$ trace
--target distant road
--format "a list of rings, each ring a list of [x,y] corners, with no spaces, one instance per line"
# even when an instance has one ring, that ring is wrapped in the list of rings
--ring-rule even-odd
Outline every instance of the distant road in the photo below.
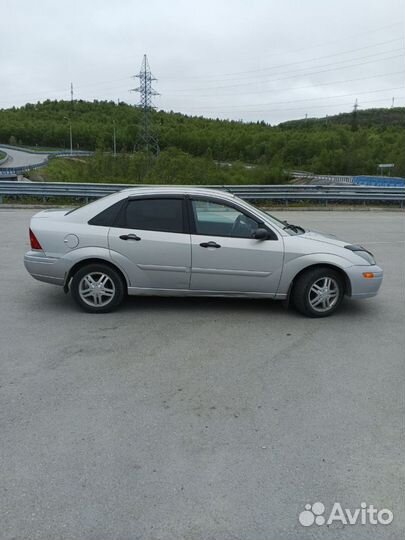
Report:
[[[6,168],[23,167],[35,165],[38,165],[45,162],[49,154],[45,153],[39,153],[37,154],[28,152],[21,150],[11,149],[0,145],[0,150],[6,153],[9,157],[7,161],[0,165],[0,168]]]

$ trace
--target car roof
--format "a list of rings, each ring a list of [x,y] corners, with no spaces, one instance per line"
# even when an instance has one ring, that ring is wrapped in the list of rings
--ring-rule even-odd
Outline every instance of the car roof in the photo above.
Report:
[[[142,195],[175,194],[183,195],[185,194],[196,195],[223,197],[232,199],[236,197],[221,186],[218,186],[218,189],[208,188],[198,188],[185,186],[181,187],[160,186],[137,187],[125,189],[119,192],[122,194],[131,195]]]
[[[66,215],[65,219],[72,221],[88,220],[112,204],[126,197],[136,196],[163,195],[198,195],[219,198],[223,200],[233,201],[237,198],[231,193],[221,190],[221,188],[215,189],[188,187],[189,186],[179,187],[158,186],[151,186],[127,188],[116,192],[105,197],[96,200],[78,209],[74,212]]]

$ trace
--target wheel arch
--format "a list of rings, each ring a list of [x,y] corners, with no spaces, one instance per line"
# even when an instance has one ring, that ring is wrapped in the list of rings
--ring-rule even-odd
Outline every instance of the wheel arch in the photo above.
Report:
[[[66,276],[64,286],[64,291],[69,293],[70,283],[75,273],[85,266],[92,264],[102,264],[108,266],[117,272],[120,276],[126,288],[128,288],[129,284],[128,280],[124,273],[117,265],[112,262],[102,258],[96,257],[92,257],[83,259],[75,263],[69,270]]]
[[[344,285],[344,294],[350,296],[351,296],[351,284],[350,279],[347,273],[340,267],[331,263],[313,263],[303,268],[295,274],[290,284],[288,292],[287,301],[290,302],[291,293],[295,284],[299,278],[305,273],[310,270],[317,268],[328,268],[337,272],[342,278]]]

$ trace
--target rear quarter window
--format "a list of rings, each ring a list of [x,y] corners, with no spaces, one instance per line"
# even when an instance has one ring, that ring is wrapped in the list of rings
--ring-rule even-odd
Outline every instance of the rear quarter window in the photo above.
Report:
[[[92,225],[110,227],[114,226],[118,216],[126,200],[121,200],[107,208],[97,215],[90,220],[87,224]]]

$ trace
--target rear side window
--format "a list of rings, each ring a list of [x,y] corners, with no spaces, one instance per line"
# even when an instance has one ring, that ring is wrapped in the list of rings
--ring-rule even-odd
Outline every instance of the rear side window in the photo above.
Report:
[[[171,198],[157,198],[153,199],[137,199],[129,200],[125,210],[124,223],[126,228],[142,230],[160,231],[165,232],[181,233],[184,231],[183,220],[183,200]]]
[[[114,226],[114,223],[126,199],[119,201],[106,209],[94,217],[88,222],[90,225],[94,225],[110,227]]]

